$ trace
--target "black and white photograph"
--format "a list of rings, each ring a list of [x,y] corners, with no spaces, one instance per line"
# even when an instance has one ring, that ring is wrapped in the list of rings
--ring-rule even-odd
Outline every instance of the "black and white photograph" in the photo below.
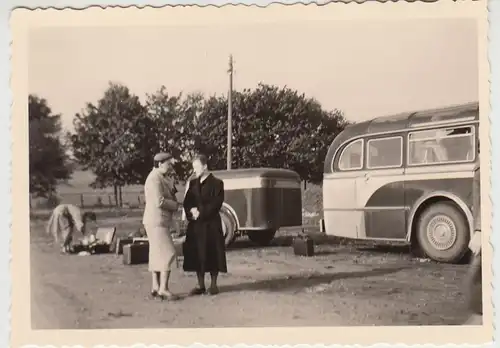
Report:
[[[12,172],[20,191],[14,191],[13,256],[21,270],[12,276],[19,279],[13,302],[29,309],[13,318],[29,330],[55,336],[71,330],[82,339],[95,330],[138,329],[293,328],[300,339],[302,327],[357,328],[445,327],[461,330],[463,343],[486,342],[492,334],[489,248],[490,223],[489,178],[490,158],[484,1],[452,4],[331,4],[320,7],[276,4],[268,7],[190,7],[22,11],[13,17],[13,64],[23,75],[13,75],[13,85],[20,87],[12,110],[20,110],[18,131],[25,136],[26,150],[19,145],[18,171]],[[422,331],[417,339],[436,342]]]

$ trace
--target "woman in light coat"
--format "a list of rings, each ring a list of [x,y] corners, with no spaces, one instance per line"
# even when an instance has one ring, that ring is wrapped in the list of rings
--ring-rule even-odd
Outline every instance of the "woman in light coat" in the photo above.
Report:
[[[92,212],[87,212],[83,213],[79,207],[71,204],[59,204],[53,211],[47,224],[46,233],[52,235],[57,244],[62,238],[61,247],[62,253],[67,253],[71,251],[71,244],[75,230],[85,236],[85,228],[88,221],[96,221],[96,214]]]
[[[155,165],[146,180],[144,188],[145,192],[145,209],[143,217],[143,223],[149,242],[149,263],[148,268],[152,275],[152,285],[151,296],[154,298],[158,297],[169,300],[177,300],[178,296],[172,293],[169,289],[169,283],[171,268],[176,256],[175,248],[170,231],[173,224],[173,213],[177,211],[180,206],[175,197],[176,190],[173,179],[169,176],[173,170],[172,166],[173,160],[171,156],[165,153],[159,153],[154,158]]]

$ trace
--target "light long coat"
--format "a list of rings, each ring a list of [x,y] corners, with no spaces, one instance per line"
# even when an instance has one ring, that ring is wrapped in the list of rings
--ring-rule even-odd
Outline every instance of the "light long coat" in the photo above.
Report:
[[[84,225],[82,216],[82,212],[80,208],[74,205],[68,204],[59,204],[53,211],[50,217],[46,228],[46,232],[54,237],[55,241],[58,242],[60,238],[65,239],[70,235],[72,235],[74,230],[81,232]]]
[[[143,221],[144,226],[156,226],[169,227],[172,223],[172,214],[178,210],[178,204],[175,197],[175,187],[174,182],[172,179],[164,177],[158,169],[154,168],[147,177],[144,187],[145,195],[145,208],[143,217]]]

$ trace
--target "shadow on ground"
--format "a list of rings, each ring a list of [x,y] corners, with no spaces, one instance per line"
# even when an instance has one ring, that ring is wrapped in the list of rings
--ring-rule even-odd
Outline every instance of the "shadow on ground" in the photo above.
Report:
[[[220,287],[221,292],[254,291],[264,290],[269,292],[290,291],[297,291],[306,288],[338,280],[342,280],[356,278],[365,278],[384,275],[398,272],[407,268],[408,267],[385,267],[383,268],[376,268],[368,271],[352,272],[344,272],[324,274],[316,274],[304,276],[291,276],[244,283],[224,286]]]
[[[315,255],[322,255],[339,254],[339,248],[345,249],[348,252],[356,251],[365,252],[373,254],[412,254],[409,245],[402,245],[401,243],[392,245],[379,245],[364,241],[348,240],[336,237],[324,235],[320,233],[310,233],[309,236],[313,240],[316,247],[321,246],[332,246],[337,248],[333,250],[317,249]],[[241,237],[227,248],[228,251],[239,250],[260,250],[268,248],[283,247],[292,247],[295,236],[293,235],[282,235],[276,237],[268,246],[261,246],[254,243],[246,237]]]

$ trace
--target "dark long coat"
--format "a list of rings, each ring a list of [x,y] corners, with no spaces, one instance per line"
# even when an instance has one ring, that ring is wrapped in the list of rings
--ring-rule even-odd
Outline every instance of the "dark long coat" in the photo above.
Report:
[[[186,237],[183,247],[183,253],[184,257],[183,268],[185,272],[196,272],[200,273],[213,272],[227,272],[227,265],[225,251],[225,244],[221,218],[219,213],[224,201],[224,186],[223,182],[210,173],[206,179],[202,182],[197,178],[190,181],[188,190],[183,203],[185,212],[188,222]],[[193,220],[190,210],[194,207],[198,207],[200,214],[197,220]]]

